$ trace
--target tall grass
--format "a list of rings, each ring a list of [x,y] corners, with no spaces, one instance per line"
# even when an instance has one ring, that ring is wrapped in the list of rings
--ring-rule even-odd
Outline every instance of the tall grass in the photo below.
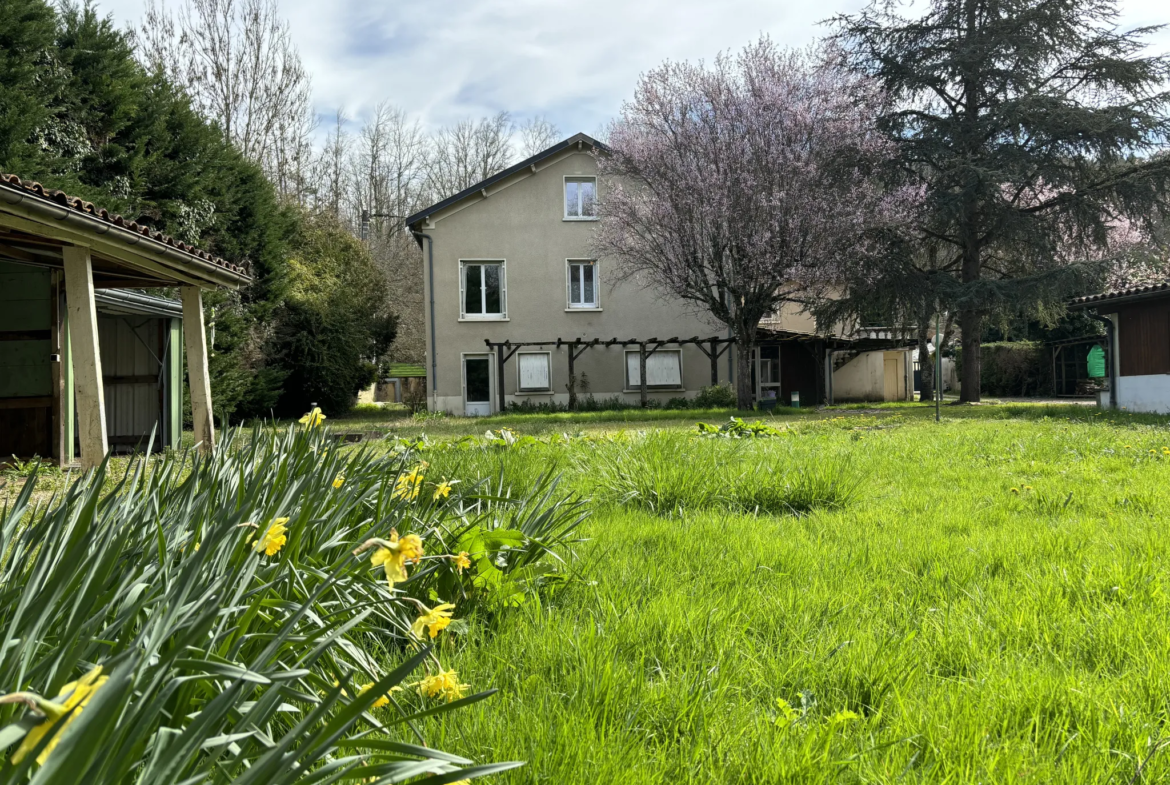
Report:
[[[35,473],[0,519],[0,744],[10,752],[0,769],[0,782],[73,783],[276,783],[353,781],[442,783],[470,779],[520,764],[475,764],[466,758],[428,747],[421,732],[426,718],[478,702],[494,692],[454,689],[447,703],[427,696],[418,681],[445,668],[435,650],[413,643],[408,631],[419,601],[431,606],[435,588],[444,585],[466,597],[490,593],[484,569],[458,570],[441,549],[458,531],[518,531],[505,544],[481,536],[475,559],[492,563],[503,549],[533,565],[558,548],[562,535],[582,519],[579,505],[560,496],[551,480],[528,496],[484,497],[473,484],[442,497],[427,477],[418,496],[393,492],[417,457],[336,449],[322,432],[256,430],[247,442],[231,433],[212,456],[182,455],[136,462],[109,494],[102,492],[109,464],[81,478],[46,504],[34,506]],[[420,534],[428,552],[407,583],[390,588],[381,568],[371,569],[370,551],[354,554],[369,539],[390,540],[395,532]],[[271,555],[255,547],[274,521],[287,518],[287,541]],[[85,693],[79,677],[97,686],[80,708],[68,709]]]
[[[766,440],[697,439],[693,434],[674,431],[653,431],[641,438],[612,442],[578,458],[578,473],[591,475],[605,498],[616,504],[637,506],[665,516],[714,509],[769,514],[803,514],[816,509],[844,507],[857,499],[862,479],[847,456],[836,453],[811,453],[794,451],[788,437]]]

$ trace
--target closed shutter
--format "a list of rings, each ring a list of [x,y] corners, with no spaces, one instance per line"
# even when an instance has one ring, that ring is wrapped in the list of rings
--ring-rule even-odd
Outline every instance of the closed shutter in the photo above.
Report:
[[[676,388],[682,386],[681,377],[680,354],[679,350],[659,350],[647,357],[647,387],[672,387]],[[627,376],[630,389],[640,386],[639,352],[630,352],[626,354],[627,362]]]
[[[549,355],[544,353],[526,353],[518,355],[519,359],[520,389],[524,391],[542,391],[550,389],[549,366]]]

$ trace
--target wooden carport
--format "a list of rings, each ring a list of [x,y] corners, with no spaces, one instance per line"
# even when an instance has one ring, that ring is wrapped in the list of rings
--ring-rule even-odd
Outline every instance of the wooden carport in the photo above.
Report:
[[[72,450],[64,447],[66,410],[64,388],[71,370],[61,362],[67,345],[72,357],[72,384],[75,395],[81,466],[88,469],[101,463],[108,451],[102,369],[95,290],[178,287],[181,293],[183,328],[195,437],[205,451],[215,446],[201,291],[217,287],[238,288],[251,280],[246,269],[83,201],[10,175],[0,174],[0,260],[10,269],[48,272],[49,291],[44,315],[34,308],[24,321],[15,308],[8,319],[0,319],[0,343],[23,347],[19,354],[35,378],[47,373],[49,395],[10,395],[0,398],[0,412],[11,422],[38,428],[43,419],[53,435],[52,455],[65,462]]]

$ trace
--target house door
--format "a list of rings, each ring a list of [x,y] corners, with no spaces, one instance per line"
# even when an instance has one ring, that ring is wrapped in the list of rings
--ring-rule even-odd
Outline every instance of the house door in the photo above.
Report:
[[[901,400],[900,380],[902,375],[899,372],[899,363],[896,356],[892,357],[886,355],[884,361],[884,395],[883,397],[885,401],[894,401]]]
[[[489,354],[479,356],[465,356],[463,372],[464,382],[464,403],[466,416],[485,416],[491,414],[491,358]]]

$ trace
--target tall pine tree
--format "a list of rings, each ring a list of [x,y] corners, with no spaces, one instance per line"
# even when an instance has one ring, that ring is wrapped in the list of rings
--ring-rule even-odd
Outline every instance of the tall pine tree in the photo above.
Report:
[[[1155,27],[1123,31],[1116,25],[1116,4],[1110,0],[933,0],[926,14],[917,20],[902,17],[891,2],[875,2],[858,14],[836,18],[837,37],[857,69],[878,79],[892,98],[892,108],[881,117],[881,127],[899,144],[900,175],[922,184],[926,201],[920,239],[942,245],[945,254],[939,269],[947,278],[938,289],[960,314],[963,359],[962,401],[979,401],[981,336],[987,314],[1056,304],[1084,281],[1082,275],[1113,253],[1124,235],[1167,210],[1170,187],[1170,159],[1161,150],[1170,134],[1165,81],[1170,69],[1167,57],[1143,55],[1144,39]]]

